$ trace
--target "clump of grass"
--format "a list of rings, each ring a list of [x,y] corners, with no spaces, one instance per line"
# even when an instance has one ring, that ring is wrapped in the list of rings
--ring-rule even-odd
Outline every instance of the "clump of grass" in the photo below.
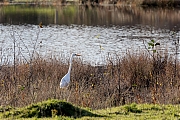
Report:
[[[1,113],[12,110],[13,108],[10,106],[0,106],[0,113]]]
[[[127,112],[137,113],[141,113],[143,111],[140,109],[138,109],[136,104],[134,103],[133,103],[129,105],[125,105],[124,108],[125,108]]]
[[[141,110],[145,110],[145,111],[147,110],[152,111],[150,110],[155,111],[160,111],[168,109],[164,107],[166,106],[165,105],[151,104],[144,104],[142,105],[141,106]]]
[[[151,107],[151,110],[155,110],[158,111],[163,109],[158,106],[155,106],[155,105]]]
[[[75,118],[85,116],[99,116],[97,115],[92,113],[84,109],[81,109],[67,102],[54,99],[50,100],[49,100],[37,103],[38,104],[33,104],[23,108],[17,108],[11,111],[5,113],[4,116],[5,117],[22,118],[30,118],[35,117],[39,118],[46,117],[65,116],[67,116]]]

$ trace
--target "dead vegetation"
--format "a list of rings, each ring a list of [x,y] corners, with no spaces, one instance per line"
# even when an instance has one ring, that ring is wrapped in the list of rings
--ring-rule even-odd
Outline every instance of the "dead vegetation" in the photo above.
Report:
[[[87,63],[85,65],[81,59],[74,59],[73,64],[71,76],[71,81],[70,86],[66,89],[60,89],[59,86],[60,79],[65,75],[68,69],[68,64],[61,61],[63,59],[59,59],[53,58],[45,59],[38,57],[35,58],[29,63],[20,62],[16,61],[16,66],[6,65],[2,65],[0,71],[0,95],[1,106],[7,106],[7,105],[19,107],[25,106],[34,103],[52,98],[53,99],[67,100],[68,102],[85,107],[89,107],[94,109],[103,108],[136,102],[137,103],[152,103],[171,104],[175,104],[180,103],[179,97],[180,95],[179,89],[180,85],[179,81],[180,77],[179,70],[180,67],[178,61],[175,65],[174,59],[170,57],[166,57],[163,61],[159,59],[154,59],[147,53],[144,52],[139,54],[133,54],[129,53],[125,56],[121,57],[117,54],[107,58],[107,63],[103,66],[93,66]]]

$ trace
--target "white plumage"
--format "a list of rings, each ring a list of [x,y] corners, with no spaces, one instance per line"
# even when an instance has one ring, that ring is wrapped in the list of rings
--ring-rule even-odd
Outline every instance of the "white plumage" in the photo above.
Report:
[[[72,64],[72,60],[74,56],[81,56],[78,54],[72,54],[70,58],[70,64],[69,62],[70,65],[69,66],[68,73],[61,79],[60,84],[60,88],[64,88],[68,86],[70,82],[70,75]]]

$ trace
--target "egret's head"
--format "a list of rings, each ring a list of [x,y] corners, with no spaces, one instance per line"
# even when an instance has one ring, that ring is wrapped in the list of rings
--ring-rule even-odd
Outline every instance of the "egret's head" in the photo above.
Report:
[[[73,53],[72,56],[82,56],[79,54]]]
[[[77,56],[82,56],[79,54],[74,54]]]

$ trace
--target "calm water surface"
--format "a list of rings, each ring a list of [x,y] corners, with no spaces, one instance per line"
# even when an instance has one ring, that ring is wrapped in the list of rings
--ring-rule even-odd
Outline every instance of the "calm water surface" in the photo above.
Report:
[[[134,53],[138,53],[145,49],[144,40],[146,45],[152,39],[161,43],[160,50],[163,54],[167,48],[170,54],[174,55],[174,41],[179,39],[179,33],[180,9],[155,9],[135,8],[127,7],[123,8],[119,7],[98,7],[76,6],[28,6],[5,6],[0,8],[0,36],[0,48],[1,64],[12,63],[14,50],[14,46],[15,44],[16,58],[22,60],[27,60],[37,54],[43,57],[55,56],[59,57],[63,56],[68,57],[72,53],[81,53],[84,61],[88,61],[92,64],[99,64],[104,63],[106,56],[116,53],[124,55],[129,51]],[[38,25],[41,21],[43,24],[43,28],[39,28]],[[173,32],[178,33],[174,36],[171,36]]]

